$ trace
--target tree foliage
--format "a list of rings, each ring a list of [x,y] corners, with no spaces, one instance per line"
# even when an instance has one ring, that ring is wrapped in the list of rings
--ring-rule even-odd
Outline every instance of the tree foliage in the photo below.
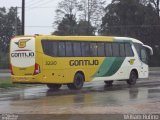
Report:
[[[88,21],[95,27],[99,28],[99,27],[101,23],[101,18],[103,17],[104,13],[105,4],[105,0],[80,0],[79,4],[80,8],[79,11],[80,9],[80,16],[79,14],[80,18],[79,19],[84,21]]]
[[[86,26],[77,26],[76,30],[77,29],[80,29],[76,31],[82,31],[79,33],[75,33],[75,35],[92,35],[96,32],[93,32],[100,26],[101,22],[101,17],[103,16],[104,4],[105,3],[104,0],[62,0],[58,5],[58,9],[56,11],[56,20],[54,24],[54,26],[57,26],[57,30],[53,33],[58,33],[60,24],[62,27],[62,24],[61,24],[66,16],[67,15],[73,16],[77,19],[76,20],[77,25],[81,24]],[[82,29],[85,28],[85,30],[79,30]],[[86,31],[86,33],[83,32]],[[67,34],[70,35],[72,34]],[[64,34],[66,34],[65,32]]]
[[[66,14],[62,21],[60,22],[57,28],[57,32],[56,30],[53,34],[58,35],[76,35],[76,29],[77,25],[75,16],[71,14]]]
[[[14,36],[15,36],[17,30],[17,34],[20,34],[21,30],[20,28],[21,24],[19,18],[16,17],[16,8],[11,7],[8,12],[7,12],[5,8],[0,8],[0,47],[1,51],[6,52],[8,52],[9,48],[10,39]],[[16,30],[17,28],[16,26],[20,26],[18,27],[20,29]],[[17,25],[16,24],[17,22]]]
[[[78,24],[75,17],[73,16],[75,15],[71,15],[67,14],[59,24],[56,31],[52,34],[57,35],[61,35],[65,36],[70,35],[94,35],[94,27],[92,27],[90,23],[87,22],[89,21],[85,21],[81,20]]]
[[[91,36],[95,35],[95,28],[89,23],[88,22],[88,21],[81,20],[81,22],[80,20],[77,26],[77,35],[81,35],[85,36],[90,35]]]
[[[56,10],[56,18],[55,16],[56,19],[55,24],[59,24],[63,19],[66,15],[77,17],[76,16],[79,9],[78,1],[76,0],[64,0],[58,3],[58,8]]]
[[[159,12],[160,14],[160,0],[141,0],[141,3],[145,5],[149,4],[153,6],[155,9],[158,16],[160,15]]]

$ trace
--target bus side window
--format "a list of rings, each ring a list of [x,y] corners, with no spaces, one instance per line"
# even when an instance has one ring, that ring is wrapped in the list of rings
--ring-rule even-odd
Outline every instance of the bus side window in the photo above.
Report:
[[[97,56],[97,44],[95,43],[90,43],[90,56],[95,57]]]
[[[84,57],[90,56],[90,53],[89,42],[81,42],[82,54],[83,58]]]
[[[81,57],[81,46],[80,42],[74,42],[73,44],[73,48],[74,56],[77,57]]]
[[[73,42],[66,42],[66,56],[68,57],[72,57],[73,56],[72,43]]]
[[[51,51],[52,51],[51,55],[53,56],[57,56],[58,52],[58,45],[56,44],[59,44],[55,41],[52,41],[52,47]]]
[[[44,54],[51,56],[57,56],[57,51],[58,53],[57,48],[57,42],[53,41],[46,40],[42,40],[42,46]]]
[[[100,57],[104,57],[105,55],[104,43],[99,43],[101,42],[97,43],[98,49],[98,56]]]
[[[105,49],[106,57],[112,57],[112,43],[105,43]]]
[[[58,50],[59,55],[57,56],[64,57],[65,55],[65,42],[59,42],[59,52]]]
[[[49,50],[48,41],[44,40],[42,40],[42,46],[44,54],[48,55],[49,54]]]
[[[125,57],[126,56],[124,43],[120,43],[120,57]]]
[[[134,55],[133,51],[131,47],[131,44],[129,43],[125,43],[125,49],[127,58],[128,57],[133,57]]]
[[[114,57],[119,57],[120,55],[120,50],[119,43],[112,43],[113,56]]]
[[[48,51],[52,48],[52,44],[51,43],[50,45],[48,40],[43,40],[42,43],[43,50],[44,54],[49,55],[50,55],[50,51]]]

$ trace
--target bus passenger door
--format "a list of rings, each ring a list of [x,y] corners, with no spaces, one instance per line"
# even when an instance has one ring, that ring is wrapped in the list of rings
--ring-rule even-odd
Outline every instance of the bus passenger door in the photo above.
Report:
[[[148,78],[149,71],[148,70],[148,55],[146,50],[145,47],[142,47],[140,53],[141,64],[140,65],[140,76],[138,77],[143,78]]]

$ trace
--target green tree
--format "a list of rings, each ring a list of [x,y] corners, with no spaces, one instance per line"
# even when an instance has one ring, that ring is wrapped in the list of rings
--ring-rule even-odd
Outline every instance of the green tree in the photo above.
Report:
[[[115,34],[113,35],[128,36],[133,37],[137,36],[139,37],[142,35],[139,33],[144,33],[144,29],[156,26],[159,22],[156,15],[154,8],[149,4],[146,6],[142,5],[140,2],[140,0],[113,0],[111,4],[106,7],[106,12],[105,16],[102,18],[103,24],[102,22],[100,33],[105,35],[109,34],[107,35]]]
[[[95,28],[89,23],[88,25],[88,21],[84,21],[82,20],[78,23],[77,28],[77,35],[84,35],[82,36],[90,35],[93,36],[91,35],[95,35]]]
[[[16,28],[20,28],[21,24],[19,19],[16,14],[16,8],[12,7],[11,7],[7,13],[5,8],[0,8],[0,49],[4,52],[8,52],[9,48],[10,39],[17,34],[19,34],[20,34],[21,30],[22,29],[18,29]],[[20,27],[17,27],[18,26]],[[17,30],[17,33],[16,32]]]
[[[77,24],[76,19],[74,15],[66,14],[62,21],[60,22],[57,28],[57,30],[52,34],[57,35],[76,35],[77,34],[76,31]]]
[[[151,4],[155,9],[157,13],[158,17],[160,14],[159,15],[160,9],[160,0],[141,0],[141,3],[145,5]]]
[[[160,14],[159,15],[160,11],[160,0],[151,0],[149,1],[151,5],[152,4],[156,10],[158,17]]]
[[[73,16],[76,18],[77,12],[79,8],[78,3],[78,1],[76,0],[64,0],[58,3],[58,7],[55,12],[56,12],[55,20],[56,19],[54,22],[55,29],[57,26],[57,24],[58,26],[66,15]]]
[[[88,23],[87,26],[79,27],[78,28],[80,29],[85,28],[86,33],[83,33],[83,35],[91,35],[96,32],[94,32],[93,33],[93,28],[94,26],[94,31],[100,26],[101,22],[101,18],[104,14],[103,13],[105,0],[62,0],[58,5],[58,9],[56,11],[56,21],[54,23],[54,27],[57,29],[55,33],[57,33],[57,30],[58,32],[60,28],[58,27],[63,26],[59,24],[61,24],[65,16],[65,15],[74,16],[76,19],[78,24],[82,24],[82,23],[86,25],[86,23]],[[83,30],[79,30],[77,31],[81,31]],[[76,33],[79,34],[81,33]],[[87,27],[87,31],[86,29]]]
[[[105,2],[105,0],[80,0],[79,4],[80,8],[79,6],[79,11],[80,13],[79,14],[80,18],[78,19],[85,21],[89,21],[87,22],[97,28],[99,27],[101,23],[101,19],[104,14]]]

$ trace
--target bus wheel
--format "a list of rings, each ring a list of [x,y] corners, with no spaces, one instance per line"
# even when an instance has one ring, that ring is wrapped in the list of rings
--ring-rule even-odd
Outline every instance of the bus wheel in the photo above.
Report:
[[[62,85],[63,84],[47,84],[47,87],[52,90],[59,90]]]
[[[112,86],[113,82],[114,81],[104,81],[107,86]]]
[[[128,84],[131,85],[135,85],[138,77],[136,73],[137,72],[131,71],[130,76],[130,77],[127,81]]]
[[[83,87],[84,81],[84,77],[81,73],[77,73],[74,78],[74,82],[73,83],[67,84],[68,88],[72,90],[79,90]]]

